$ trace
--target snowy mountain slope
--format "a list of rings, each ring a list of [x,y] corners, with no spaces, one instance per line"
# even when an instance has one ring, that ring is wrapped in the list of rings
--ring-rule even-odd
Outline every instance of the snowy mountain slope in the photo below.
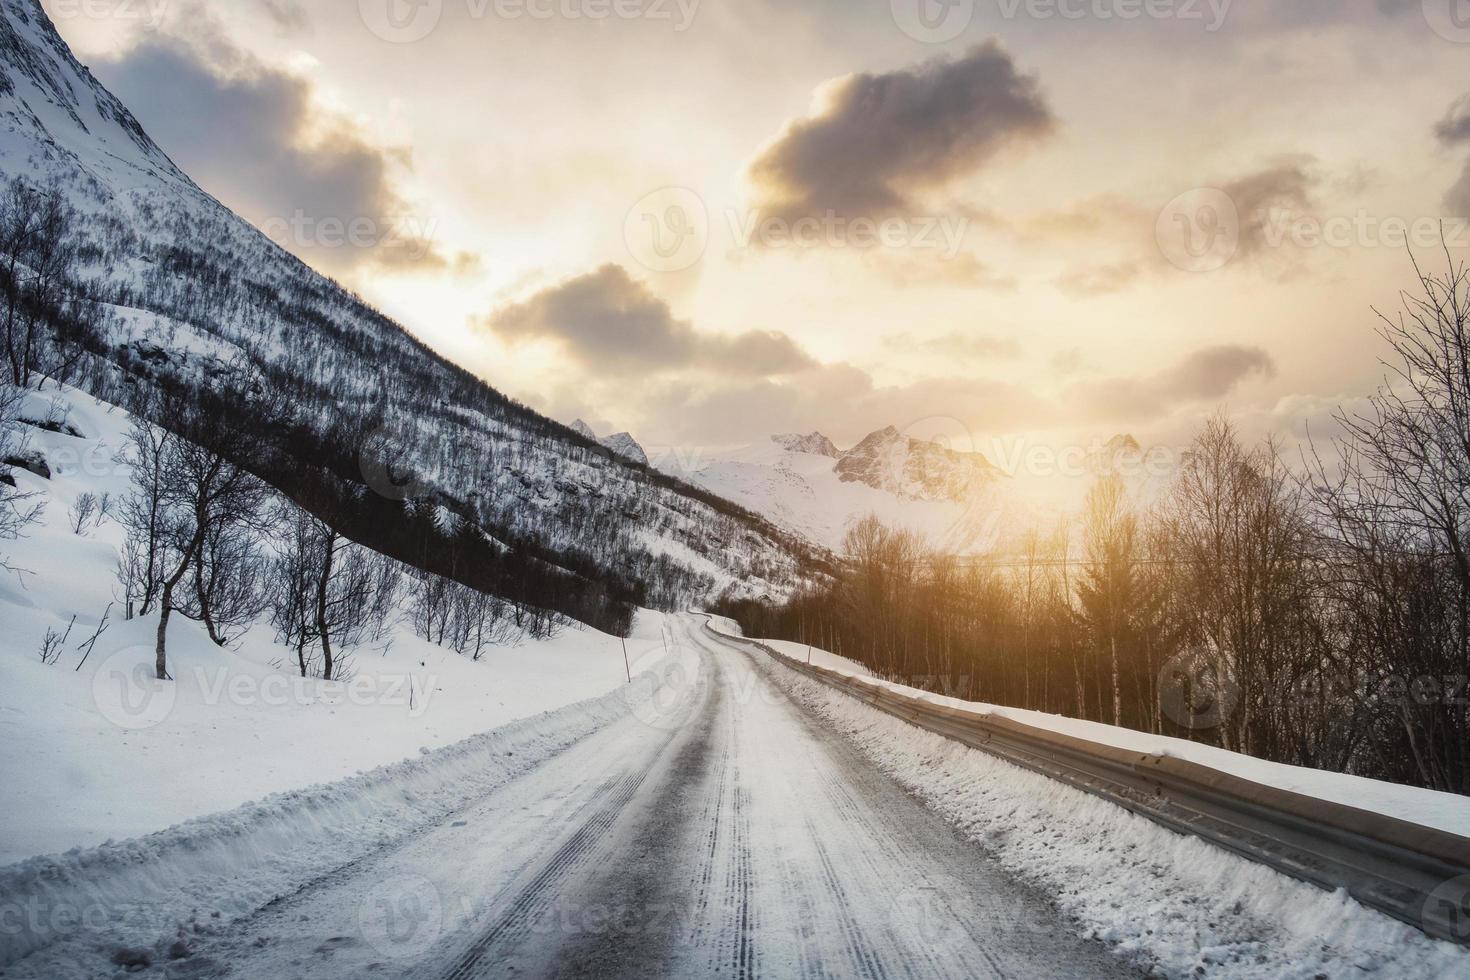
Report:
[[[673,593],[783,594],[819,554],[755,515],[640,465],[517,404],[442,358],[349,292],[314,272],[194,185],[151,140],[122,105],[73,57],[35,0],[0,0],[0,176],[60,187],[80,215],[86,286],[113,316],[104,331],[106,359],[122,367],[100,377],[109,401],[124,402],[125,384],[163,385],[179,379],[229,392],[208,359],[230,353],[290,396],[296,420],[329,450],[342,431],[375,431],[391,442],[428,496],[497,540],[582,578],[606,581],[619,601],[667,603]],[[717,574],[698,573],[672,557],[686,548]],[[372,484],[370,477],[337,467],[336,477]],[[650,536],[680,547],[645,548]]]
[[[913,438],[900,432],[893,426],[868,435],[852,449],[839,455],[835,471],[843,481],[860,483],[907,500],[926,501],[945,501],[961,505],[997,478],[998,472],[982,455],[955,451],[933,442]]]
[[[16,469],[16,483],[46,507],[21,540],[0,544],[0,559],[17,571],[0,574],[0,687],[10,693],[0,717],[0,781],[7,789],[0,797],[0,864],[146,833],[282,791],[295,790],[408,758],[528,716],[607,693],[627,682],[620,640],[584,627],[567,627],[549,639],[516,638],[487,650],[479,662],[423,640],[407,624],[404,609],[384,637],[347,652],[352,676],[335,682],[299,678],[291,669],[292,651],[279,645],[264,616],[229,649],[217,647],[197,623],[175,616],[170,627],[169,648],[175,682],[163,688],[151,682],[157,615],[125,621],[116,581],[123,530],[112,518],[89,523],[79,534],[72,525],[74,505],[84,493],[116,503],[129,489],[132,474],[116,454],[125,444],[131,416],[76,390],[47,387],[46,393],[30,393],[23,415],[62,431],[29,427],[27,452],[44,463],[49,479]],[[661,646],[661,616],[641,612],[627,645],[635,661]],[[66,638],[54,663],[42,663],[39,653],[48,630]],[[79,649],[107,615],[109,626],[92,650]]]
[[[855,448],[842,453],[820,432],[805,436],[777,435],[767,441],[713,457],[697,458],[692,468],[677,470],[682,477],[736,502],[828,548],[840,551],[846,531],[859,520],[872,514],[890,526],[906,528],[922,534],[932,545],[965,554],[990,547],[1005,520],[1001,473],[980,455],[953,452],[940,446],[900,435],[895,428],[871,434]],[[674,455],[661,464],[674,469],[686,466],[686,456]]]

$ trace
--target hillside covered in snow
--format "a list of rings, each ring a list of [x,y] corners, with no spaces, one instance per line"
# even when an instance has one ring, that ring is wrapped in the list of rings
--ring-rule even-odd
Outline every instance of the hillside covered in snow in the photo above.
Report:
[[[73,57],[36,0],[0,0],[0,179],[26,182],[59,193],[74,212],[69,225],[78,262],[73,290],[87,303],[70,343],[77,349],[72,380],[96,396],[161,420],[161,394],[214,399],[210,411],[239,412],[244,394],[269,395],[277,416],[254,420],[270,438],[270,450],[245,465],[310,508],[323,496],[356,502],[340,518],[353,537],[385,553],[497,593],[517,593],[588,622],[616,629],[635,605],[669,607],[691,596],[785,594],[823,558],[818,549],[738,506],[647,467],[632,445],[602,444],[515,403],[429,349],[355,296],[303,264],[204,192],[155,145],[130,113]]]

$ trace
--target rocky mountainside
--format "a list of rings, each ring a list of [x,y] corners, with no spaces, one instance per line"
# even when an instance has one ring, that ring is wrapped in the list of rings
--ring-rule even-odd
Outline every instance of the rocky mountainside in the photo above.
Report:
[[[808,454],[828,457],[834,459],[839,458],[839,451],[834,443],[819,431],[806,435],[777,435],[772,437],[772,441],[787,452]]]
[[[820,545],[840,552],[847,530],[860,518],[873,514],[890,525],[915,530],[935,546],[963,553],[989,548],[1002,529],[1005,507],[1003,474],[982,455],[954,452],[936,443],[907,437],[893,427],[871,434],[852,449],[842,452],[824,435],[777,435],[755,445],[719,455],[686,457],[698,461],[692,470],[679,470],[686,458],[676,453],[662,464],[687,479],[761,514]]]
[[[869,435],[852,449],[839,455],[835,471],[843,481],[860,483],[903,499],[921,501],[941,501],[962,504],[999,477],[999,472],[983,455],[953,451],[934,442],[916,439],[901,433],[893,426]]]
[[[376,460],[350,457],[364,444],[343,435],[368,433],[388,446],[397,468],[411,467],[417,498],[378,507],[364,526],[376,527],[400,512],[411,519],[426,499],[452,519],[438,522],[543,567],[564,570],[576,592],[668,607],[724,592],[756,595],[785,593],[822,554],[756,514],[645,466],[647,459],[620,440],[612,450],[513,401],[440,356],[338,284],[315,272],[219,203],[180,171],[123,106],[75,59],[36,0],[0,0],[0,177],[57,188],[75,209],[83,266],[74,287],[98,301],[101,316],[87,384],[104,401],[124,402],[140,389],[183,386],[230,406],[247,376],[289,396],[290,418],[279,420],[302,466],[330,470],[334,478],[375,489]]]
[[[578,419],[570,427],[580,435],[601,445],[623,460],[642,466],[649,465],[649,459],[644,449],[630,433],[624,431],[605,438],[599,438],[591,427],[584,420]]]

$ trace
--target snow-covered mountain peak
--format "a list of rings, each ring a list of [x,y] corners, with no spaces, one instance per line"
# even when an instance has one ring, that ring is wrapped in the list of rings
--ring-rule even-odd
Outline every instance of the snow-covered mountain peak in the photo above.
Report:
[[[837,459],[840,454],[835,444],[826,436],[818,431],[806,435],[794,434],[780,434],[771,437],[772,442],[787,452],[809,454]]]
[[[59,163],[68,163],[97,181],[122,190],[165,185],[203,201],[208,199],[146,133],[128,109],[96,80],[92,73],[75,58],[36,0],[0,0],[0,58],[6,69],[0,76],[0,153],[15,170],[25,161],[39,173]]]
[[[998,478],[999,472],[982,454],[957,452],[934,442],[913,438],[890,426],[869,435],[855,447],[839,456],[836,471],[844,482],[858,482],[908,500],[963,503]]]
[[[620,432],[605,438],[599,437],[591,426],[582,419],[577,419],[570,427],[574,432],[601,445],[620,458],[644,466],[648,465],[649,459],[643,448],[629,432]]]
[[[622,432],[609,436],[606,440],[601,440],[602,444],[619,457],[646,466],[649,462],[649,458],[643,448],[629,432]]]

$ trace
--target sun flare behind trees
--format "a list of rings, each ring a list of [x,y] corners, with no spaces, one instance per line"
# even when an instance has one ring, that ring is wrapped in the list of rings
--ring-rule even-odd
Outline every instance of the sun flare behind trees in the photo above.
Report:
[[[1445,275],[1420,275],[1420,289],[1380,331],[1392,350],[1388,377],[1363,414],[1339,414],[1342,437],[1332,449],[1312,445],[1299,461],[1274,439],[1248,446],[1227,416],[1209,418],[1189,446],[1162,500],[1146,510],[1129,500],[1116,474],[1099,473],[1078,518],[1026,533],[1018,555],[967,560],[932,552],[914,535],[865,519],[847,535],[845,567],[837,578],[778,607],[749,601],[724,605],[748,633],[815,644],[864,663],[881,676],[955,697],[1058,714],[1206,742],[1274,761],[1365,775],[1446,791],[1470,792],[1470,330],[1470,277],[1453,265]]]

